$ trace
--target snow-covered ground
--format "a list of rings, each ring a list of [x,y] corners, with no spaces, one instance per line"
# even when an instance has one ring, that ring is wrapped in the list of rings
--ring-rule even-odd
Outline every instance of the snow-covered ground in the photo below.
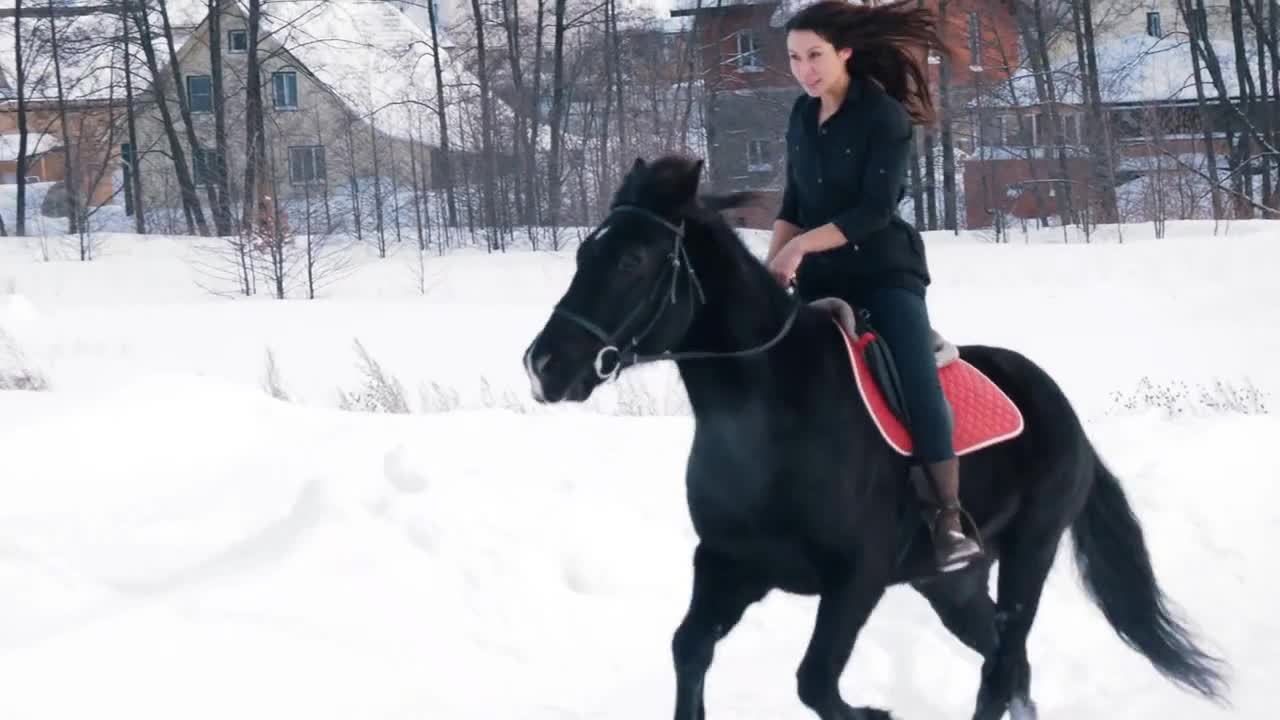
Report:
[[[209,293],[190,239],[108,235],[93,263],[44,262],[35,241],[0,239],[0,378],[22,367],[47,381],[49,392],[0,391],[0,718],[489,719],[550,720],[670,716],[673,685],[668,640],[687,603],[692,532],[685,514],[681,471],[692,427],[670,368],[647,368],[585,407],[534,409],[518,360],[572,271],[572,254],[459,252],[442,258],[403,250],[386,260],[364,257],[317,301],[222,298]],[[1280,266],[1280,224],[1255,222],[1214,229],[1211,223],[1173,224],[1162,241],[1145,228],[1125,228],[1125,243],[1062,244],[1060,230],[1008,245],[930,235],[934,322],[956,341],[1005,344],[1027,352],[1060,380],[1141,516],[1163,586],[1233,669],[1233,708],[1217,708],[1174,689],[1117,639],[1081,590],[1065,544],[1030,641],[1041,718],[1271,718],[1280,659],[1272,537],[1280,524],[1280,459],[1269,448],[1280,435],[1280,324],[1274,274]],[[946,633],[923,601],[906,590],[888,593],[861,638],[841,686],[852,702],[886,706],[908,720],[969,716],[980,660]],[[774,593],[720,646],[708,682],[708,713],[723,718],[809,718],[795,695],[794,673],[812,626],[815,600]],[[404,388],[412,415],[342,411],[338,398],[363,386],[356,341]],[[269,349],[287,402],[264,390]],[[1224,403],[1218,382],[1241,393]]]

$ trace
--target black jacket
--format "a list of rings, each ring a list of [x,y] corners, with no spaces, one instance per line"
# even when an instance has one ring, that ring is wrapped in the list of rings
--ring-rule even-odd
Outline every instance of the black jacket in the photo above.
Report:
[[[779,218],[806,230],[831,222],[841,230],[848,242],[838,248],[806,256],[796,275],[803,296],[831,294],[854,298],[871,288],[891,286],[912,289],[922,294],[930,281],[923,242],[919,232],[896,213],[905,193],[912,141],[911,119],[905,108],[873,81],[853,78],[843,105],[819,129],[817,121],[821,100],[803,95],[793,105],[787,132],[787,177]]]

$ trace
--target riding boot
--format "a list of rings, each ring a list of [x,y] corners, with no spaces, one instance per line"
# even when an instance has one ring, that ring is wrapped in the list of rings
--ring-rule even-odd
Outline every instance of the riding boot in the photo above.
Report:
[[[933,543],[936,563],[940,572],[950,572],[964,567],[984,554],[980,542],[967,536],[961,519],[968,519],[976,535],[976,526],[961,507],[959,500],[959,460],[955,456],[942,462],[930,463],[923,470],[928,480],[927,485],[917,481],[917,489],[928,506],[925,515]]]

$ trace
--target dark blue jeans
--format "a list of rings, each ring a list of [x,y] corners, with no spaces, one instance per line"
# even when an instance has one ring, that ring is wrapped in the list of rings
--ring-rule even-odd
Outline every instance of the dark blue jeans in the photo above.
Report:
[[[911,424],[911,432],[917,461],[929,463],[950,459],[954,454],[952,442],[953,421],[940,383],[931,341],[931,326],[924,297],[908,290],[890,287],[868,291],[862,301],[871,314],[871,324],[888,346],[896,363]]]

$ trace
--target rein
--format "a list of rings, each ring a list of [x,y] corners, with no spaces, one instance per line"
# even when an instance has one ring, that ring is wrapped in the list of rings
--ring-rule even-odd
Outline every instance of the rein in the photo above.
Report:
[[[614,380],[625,367],[663,360],[721,359],[746,357],[764,353],[783,339],[794,323],[802,303],[793,295],[792,307],[781,329],[768,341],[750,348],[726,352],[698,351],[674,352],[667,350],[651,354],[640,354],[635,350],[652,331],[667,309],[676,304],[679,281],[683,277],[698,305],[705,305],[706,298],[684,244],[685,224],[683,218],[678,226],[648,209],[630,205],[618,205],[592,234],[608,223],[609,218],[620,211],[638,214],[672,232],[672,247],[667,256],[669,263],[655,282],[644,302],[640,303],[625,317],[617,330],[610,334],[590,320],[557,304],[553,312],[571,321],[603,343],[591,366],[602,381]],[[648,321],[639,332],[633,333],[625,347],[619,347],[618,340],[627,335],[627,330],[645,309],[656,304],[656,308]],[[690,320],[696,312],[697,306],[691,302],[689,308]],[[606,360],[611,360],[611,367],[606,369]]]

